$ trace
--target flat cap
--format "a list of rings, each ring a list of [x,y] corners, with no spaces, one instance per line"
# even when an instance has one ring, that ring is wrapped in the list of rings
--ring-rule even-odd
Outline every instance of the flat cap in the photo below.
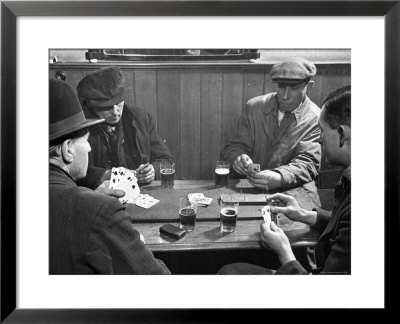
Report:
[[[314,64],[303,58],[299,57],[292,57],[274,65],[271,70],[270,77],[274,83],[282,83],[295,84],[311,78],[316,75],[316,68]]]
[[[92,106],[99,107],[105,107],[117,104],[124,100],[125,90],[125,79],[120,68],[114,66],[108,67],[100,68],[90,73],[78,83],[77,89],[79,96],[87,100]]]

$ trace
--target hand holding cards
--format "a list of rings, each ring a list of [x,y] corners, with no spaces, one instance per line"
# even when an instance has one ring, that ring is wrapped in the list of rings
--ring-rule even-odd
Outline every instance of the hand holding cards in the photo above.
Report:
[[[123,167],[113,168],[110,181],[110,189],[119,189],[124,191],[125,195],[118,199],[123,203],[132,203],[136,205],[148,209],[160,201],[146,194],[140,194],[140,189],[138,185],[136,176],[135,172],[127,169]]]

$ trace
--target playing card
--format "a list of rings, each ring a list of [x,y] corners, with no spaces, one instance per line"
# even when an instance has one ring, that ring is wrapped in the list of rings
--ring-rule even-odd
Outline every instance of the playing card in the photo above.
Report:
[[[133,172],[123,167],[113,168],[110,181],[110,189],[119,189],[124,191],[125,195],[120,198],[121,203],[126,203],[130,201],[139,195],[140,189],[137,183],[137,178]]]
[[[247,172],[249,173],[253,173],[251,172],[255,173],[260,171],[260,165],[258,164],[250,164],[248,167]]]
[[[188,199],[197,198],[201,198],[205,197],[203,193],[190,193],[187,195]]]
[[[154,197],[148,196],[142,199],[138,200],[135,204],[140,207],[148,209],[149,208],[158,203],[160,200],[155,199]]]
[[[262,215],[264,219],[264,220],[266,223],[271,221],[271,215],[270,206],[264,206],[261,210]]]
[[[208,205],[206,206],[210,205],[213,199],[212,198],[204,197],[199,197],[194,199],[197,204]]]

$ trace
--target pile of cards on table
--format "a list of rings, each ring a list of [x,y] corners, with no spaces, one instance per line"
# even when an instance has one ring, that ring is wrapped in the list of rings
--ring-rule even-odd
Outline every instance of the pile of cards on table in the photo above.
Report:
[[[187,196],[187,197],[189,201],[193,201],[197,203],[199,205],[209,206],[211,203],[213,199],[211,198],[205,197],[203,193],[189,193]]]
[[[149,208],[160,201],[146,194],[140,194],[140,189],[137,180],[135,172],[122,167],[116,168],[112,168],[112,169],[110,184],[110,189],[119,189],[124,191],[125,195],[118,199],[123,203],[132,203],[144,208]]]

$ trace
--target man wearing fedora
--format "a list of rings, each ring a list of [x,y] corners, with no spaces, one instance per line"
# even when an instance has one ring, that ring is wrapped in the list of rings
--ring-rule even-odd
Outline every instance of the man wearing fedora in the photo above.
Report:
[[[155,122],[151,114],[138,107],[129,107],[125,102],[126,93],[124,76],[120,68],[113,66],[98,69],[90,73],[80,81],[77,87],[78,95],[81,101],[86,118],[104,118],[105,122],[93,128],[89,142],[92,148],[89,158],[88,176],[79,183],[92,188],[96,187],[103,180],[109,178],[111,167],[124,167],[135,171],[139,183],[149,183],[159,176],[159,162],[163,160],[173,161],[174,158],[157,131]]]
[[[95,127],[103,123],[105,119],[86,119],[74,90],[65,81],[50,79],[49,92],[50,119],[49,158],[49,196],[50,200],[49,217],[49,240],[50,255],[49,270],[50,274],[170,274],[169,270],[161,260],[155,259],[151,251],[144,245],[137,230],[133,229],[129,216],[117,198],[77,185],[76,181],[86,176],[88,165],[88,154],[92,150],[88,140],[90,131]]]
[[[238,123],[238,127],[230,142],[225,146],[221,153],[222,158],[229,161],[233,167],[233,175],[240,177],[247,176],[249,182],[254,186],[263,190],[294,187],[304,185],[318,200],[314,179],[317,175],[320,161],[320,146],[318,142],[320,131],[318,120],[320,113],[320,108],[307,97],[312,88],[314,81],[310,80],[316,75],[316,68],[314,64],[301,57],[294,57],[276,64],[272,68],[270,75],[272,82],[277,84],[277,91],[253,98],[248,101]],[[260,164],[261,171],[256,173],[247,173],[247,166],[252,163]]]

